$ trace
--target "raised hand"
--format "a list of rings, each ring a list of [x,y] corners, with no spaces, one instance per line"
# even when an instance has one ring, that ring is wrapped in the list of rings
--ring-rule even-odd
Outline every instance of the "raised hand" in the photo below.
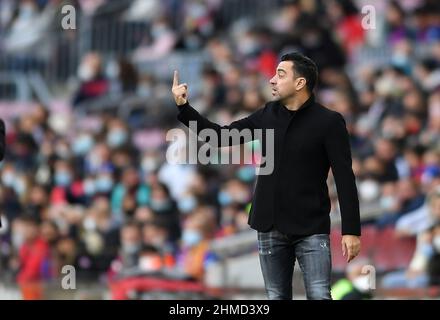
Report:
[[[174,97],[175,103],[179,106],[186,104],[188,99],[188,87],[186,83],[180,84],[179,83],[179,75],[177,70],[175,71],[174,72],[174,76],[173,81],[172,92]]]

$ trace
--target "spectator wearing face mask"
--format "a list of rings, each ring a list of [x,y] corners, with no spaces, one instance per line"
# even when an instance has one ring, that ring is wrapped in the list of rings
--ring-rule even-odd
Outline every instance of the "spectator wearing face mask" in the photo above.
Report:
[[[419,208],[424,204],[425,196],[420,192],[418,184],[412,179],[401,179],[396,184],[395,192],[384,195],[381,199],[381,207],[385,210],[387,210],[387,214],[381,217],[378,222],[377,225],[382,228],[390,225],[394,226],[398,219],[411,212]]]
[[[118,274],[124,274],[137,267],[139,258],[139,255],[142,243],[141,240],[141,232],[138,224],[134,222],[128,222],[120,228],[120,244],[118,256],[115,260],[112,261],[109,272],[109,276],[112,277]]]
[[[138,74],[136,69],[131,62],[126,59],[121,57],[108,63],[106,67],[106,75],[109,80],[110,84],[109,91],[113,94],[119,95],[123,94],[136,92],[138,80]]]
[[[113,172],[114,166],[111,160],[111,152],[110,148],[107,144],[103,143],[97,143],[91,148],[90,152],[86,155],[85,162],[85,172],[89,175],[98,174],[101,172]]]
[[[1,171],[1,181],[2,191],[0,195],[0,204],[2,211],[5,215],[7,219],[11,222],[22,212],[22,205],[20,201],[20,195],[21,187],[19,184],[19,175],[15,167],[12,163],[5,163]]]
[[[216,228],[215,216],[209,208],[205,207],[201,207],[189,216],[185,222],[181,240],[181,250],[177,258],[177,266],[187,275],[193,279],[200,281],[203,280],[205,271],[209,264],[216,261],[216,256],[209,250],[210,241]]]
[[[171,267],[175,265],[174,257],[177,250],[177,246],[175,241],[171,241],[170,236],[170,230],[161,222],[157,218],[152,221],[143,225],[142,230],[142,237],[143,245],[147,246],[151,246],[157,249],[165,259],[165,263],[167,267]]]
[[[332,287],[332,298],[335,300],[364,300],[372,298],[371,283],[372,279],[371,274],[365,272],[365,266],[369,266],[370,262],[364,259],[365,260],[359,260],[354,263],[347,266],[346,273],[346,277],[337,281]]]
[[[111,206],[112,212],[117,219],[121,220],[128,216],[132,216],[137,206],[141,206],[148,205],[150,201],[150,190],[149,186],[140,181],[137,168],[133,167],[125,167],[121,174],[121,182],[115,185],[111,194]],[[127,206],[127,202],[132,202],[133,204],[129,206]],[[124,199],[125,201],[125,208],[124,205]]]
[[[153,21],[151,25],[151,35],[149,45],[141,46],[134,51],[132,58],[132,60],[138,63],[153,61],[163,57],[170,53],[176,44],[177,40],[176,34],[171,28],[166,18],[162,17],[159,17]]]
[[[129,138],[130,138],[127,126],[124,122],[119,119],[113,119],[109,121],[107,129],[106,140],[107,145],[113,150],[119,148],[123,147],[130,143]]]
[[[101,58],[98,53],[91,52],[84,56],[82,60],[78,69],[78,77],[80,81],[80,85],[73,98],[73,105],[76,106],[82,103],[102,96],[106,94],[109,86],[108,81],[104,77],[102,73],[102,62]]]
[[[428,272],[428,265],[435,253],[433,243],[433,239],[432,226],[428,230],[421,231],[417,236],[417,243],[416,250],[408,268],[409,269],[392,272],[384,276],[382,280],[382,286],[385,288],[394,288],[398,287],[409,288],[421,288],[425,287],[429,284],[430,280]],[[435,225],[440,219],[440,190],[436,187],[428,196],[428,202],[430,214],[434,219]]]
[[[57,160],[55,163],[55,169],[53,175],[53,187],[51,191],[50,198],[51,204],[74,203],[83,203],[84,201],[83,183],[78,174],[74,171],[70,162],[66,160]]]
[[[175,241],[179,238],[181,233],[180,226],[179,212],[175,201],[171,196],[168,188],[165,184],[157,183],[151,186],[151,197],[149,205],[152,210],[156,214],[157,220],[167,227],[170,232],[170,240]]]
[[[237,179],[232,179],[227,181],[220,191],[218,195],[218,201],[221,206],[226,206],[232,204],[247,204],[250,200],[251,196],[248,187],[241,181]]]

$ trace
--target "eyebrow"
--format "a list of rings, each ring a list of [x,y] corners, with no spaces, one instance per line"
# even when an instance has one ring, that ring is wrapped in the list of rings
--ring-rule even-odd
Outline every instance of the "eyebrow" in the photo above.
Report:
[[[285,73],[287,72],[283,69],[279,68],[278,67],[277,72],[281,72]]]

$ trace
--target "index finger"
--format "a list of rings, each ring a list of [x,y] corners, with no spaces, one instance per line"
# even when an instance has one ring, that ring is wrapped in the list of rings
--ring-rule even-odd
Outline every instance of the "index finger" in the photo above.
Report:
[[[179,81],[179,77],[178,72],[177,70],[174,71],[173,86],[178,86]]]
[[[353,248],[348,247],[347,258],[347,263],[351,261],[355,256]]]

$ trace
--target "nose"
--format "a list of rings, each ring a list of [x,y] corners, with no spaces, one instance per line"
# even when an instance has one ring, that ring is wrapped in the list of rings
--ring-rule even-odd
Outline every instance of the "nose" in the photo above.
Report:
[[[275,76],[270,79],[270,83],[271,85],[275,85],[276,83],[276,78],[275,80],[276,77]]]

